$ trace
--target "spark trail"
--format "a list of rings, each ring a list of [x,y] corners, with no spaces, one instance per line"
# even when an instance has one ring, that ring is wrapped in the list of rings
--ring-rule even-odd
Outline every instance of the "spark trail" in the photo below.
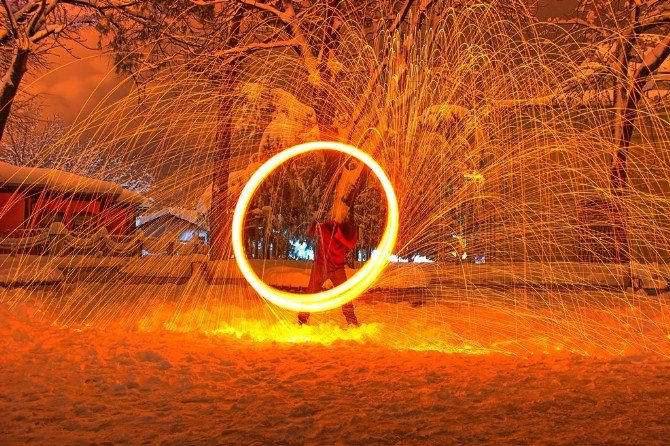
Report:
[[[368,326],[353,332],[330,330],[329,313],[318,316],[308,337],[293,326],[294,314],[260,301],[250,289],[234,281],[212,285],[206,259],[199,258],[187,284],[71,284],[56,293],[4,290],[2,300],[14,304],[37,299],[44,317],[65,326],[118,325],[233,334],[259,340],[367,339],[402,348],[472,351],[535,352],[563,349],[588,354],[650,350],[668,355],[667,295],[649,296],[626,290],[625,278],[640,274],[661,279],[669,277],[670,153],[666,102],[660,89],[643,97],[627,162],[629,184],[623,194],[614,192],[610,183],[611,160],[618,147],[613,137],[615,114],[611,73],[602,74],[587,62],[609,42],[583,43],[551,24],[534,21],[517,14],[502,14],[492,6],[474,4],[444,9],[418,30],[378,31],[372,40],[357,23],[345,23],[339,28],[337,56],[328,61],[336,77],[315,79],[292,49],[272,48],[234,62],[237,81],[233,87],[215,75],[225,69],[209,54],[184,62],[182,67],[154,74],[153,81],[119,100],[100,102],[52,150],[64,152],[85,134],[93,140],[90,151],[111,154],[158,177],[151,193],[155,208],[171,206],[201,210],[202,225],[207,225],[212,178],[220,167],[217,137],[226,122],[232,137],[230,193],[235,198],[251,168],[284,148],[321,138],[314,91],[326,91],[338,137],[368,152],[388,174],[398,197],[400,225],[395,255],[402,258],[424,255],[435,263],[392,271],[378,283],[381,289],[361,298],[360,305]],[[257,193],[254,206],[271,214],[275,233],[286,239],[305,240],[304,231],[313,215],[326,216],[336,185],[320,156],[297,158],[271,175]],[[367,222],[361,237],[374,247],[382,232],[385,209],[378,185],[368,177],[355,207],[357,220]],[[176,258],[146,262],[157,279],[175,268]],[[419,273],[432,277],[419,291],[412,291]],[[221,120],[221,104],[232,101],[232,116]],[[628,260],[618,263],[612,254],[621,243]],[[384,281],[406,283],[383,292]],[[273,265],[261,248],[260,264]],[[476,255],[486,259],[483,265],[471,263]],[[552,32],[561,37],[551,41],[543,37]]]

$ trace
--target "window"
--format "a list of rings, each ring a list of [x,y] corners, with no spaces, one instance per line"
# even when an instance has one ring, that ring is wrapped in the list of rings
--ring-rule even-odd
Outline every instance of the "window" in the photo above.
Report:
[[[61,224],[64,220],[64,213],[56,211],[44,211],[40,213],[38,220],[38,228],[48,228],[54,223],[60,222]]]

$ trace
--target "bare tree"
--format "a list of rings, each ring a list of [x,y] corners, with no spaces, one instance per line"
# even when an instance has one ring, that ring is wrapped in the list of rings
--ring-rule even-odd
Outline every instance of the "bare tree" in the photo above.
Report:
[[[613,95],[613,105],[616,115],[612,133],[613,142],[617,148],[612,157],[611,174],[611,186],[613,190],[620,190],[627,187],[628,177],[626,170],[626,162],[640,104],[646,90],[655,83],[654,75],[670,55],[670,0],[638,0],[622,2],[598,2],[591,0],[581,0],[573,16],[567,19],[559,19],[555,22],[574,31],[583,33],[586,38],[594,42],[598,42],[598,50],[592,56],[593,62],[598,63],[602,69],[594,71],[594,75],[609,75],[612,83]]]
[[[269,1],[235,0],[190,0],[190,8],[175,0],[154,1],[155,17],[167,16],[179,5],[179,14],[165,26],[158,26],[161,20],[146,22],[135,21],[111,39],[120,69],[133,73],[140,82],[150,79],[153,71],[172,66],[197,71],[199,80],[209,79],[212,89],[218,89],[220,101],[217,129],[211,218],[213,259],[226,257],[231,204],[227,189],[230,168],[232,128],[231,117],[234,113],[235,95],[261,68],[254,72],[254,65],[277,56],[288,63],[292,74],[289,79],[275,81],[277,87],[290,89],[305,104],[314,110],[320,138],[324,139],[375,145],[380,141],[365,141],[366,129],[379,127],[379,111],[385,100],[383,83],[387,81],[389,62],[398,66],[398,85],[407,86],[408,61],[403,61],[403,48],[392,48],[390,44],[398,33],[403,33],[403,44],[410,48],[420,35],[439,22],[443,14],[452,15],[461,8],[468,8],[469,2],[457,0],[367,0],[356,2],[337,0],[322,1],[302,0]],[[346,218],[364,181],[362,164],[328,154],[326,178],[331,178],[335,192],[331,213],[339,218]],[[516,8],[523,2],[496,2],[503,14],[530,14],[524,7]],[[393,101],[409,103],[412,99],[411,88],[403,88],[401,95]],[[351,66],[346,58],[354,56],[369,62]],[[364,48],[363,54],[352,54],[352,45],[358,50]],[[420,43],[430,49],[430,38]],[[355,84],[355,88],[341,89],[342,85]],[[337,95],[347,97],[343,100],[335,100]],[[345,164],[353,169],[340,169]]]
[[[4,137],[0,144],[0,159],[11,164],[22,166],[38,166],[43,163],[45,155],[51,158],[50,149],[65,135],[66,127],[58,116],[43,122],[40,118],[40,108],[32,105],[27,112],[32,119],[27,123],[22,119],[11,119],[7,126]]]
[[[383,63],[376,66],[370,77],[368,87],[349,115],[349,122],[343,126],[337,125],[336,120],[343,110],[338,110],[331,97],[331,89],[334,84],[343,80],[347,73],[340,71],[332,61],[337,60],[339,47],[342,42],[342,28],[348,23],[359,22],[371,24],[374,18],[390,21],[385,30],[391,33],[397,31],[404,22],[413,6],[418,5],[414,26],[419,26],[419,22],[432,1],[421,2],[410,0],[400,3],[371,0],[360,2],[355,7],[353,3],[337,1],[330,2],[288,1],[278,3],[243,0],[226,1],[236,7],[230,27],[230,38],[227,48],[219,52],[225,66],[234,66],[241,63],[256,52],[280,49],[292,51],[301,63],[310,92],[309,101],[316,114],[316,119],[321,139],[349,141],[359,121],[368,107],[378,79],[385,67]],[[213,258],[223,258],[226,253],[226,243],[229,238],[228,229],[230,198],[223,187],[216,187],[227,183],[227,169],[224,161],[230,157],[230,125],[222,121],[217,145],[221,154],[222,166],[214,171],[218,173],[215,183],[211,221],[219,223],[213,225]],[[353,202],[358,189],[354,187],[362,171],[362,166],[342,176],[337,184],[332,213],[340,218],[346,218],[347,214],[353,211]],[[326,178],[334,178],[343,162],[338,155],[328,154],[326,158]],[[223,119],[233,113],[225,103],[221,108]],[[197,4],[208,5],[224,3],[215,1],[193,1]],[[234,83],[226,82],[224,88],[235,89]],[[379,60],[386,61],[381,54]]]
[[[611,156],[609,179],[610,192],[613,198],[612,206],[615,234],[615,255],[618,262],[628,262],[627,246],[626,213],[624,201],[629,184],[627,164],[631,142],[636,126],[640,107],[647,95],[656,88],[657,74],[670,55],[670,0],[644,0],[605,2],[581,0],[571,17],[555,19],[555,23],[568,29],[572,36],[579,35],[593,43],[594,50],[589,57],[590,75],[585,78],[602,77],[609,86],[603,90],[605,101],[609,101],[615,117],[611,129],[611,139],[614,150]],[[552,100],[558,97],[569,97],[563,92],[559,92]],[[583,99],[589,101],[599,99],[592,96]]]
[[[348,73],[339,69],[338,59],[346,27],[360,26],[359,36],[367,39],[376,51],[384,52],[388,50],[382,43],[386,31],[392,34],[407,22],[411,8],[417,9],[412,22],[419,24],[433,0],[365,0],[358,2],[336,0],[328,1],[294,0],[280,1],[224,0],[191,0],[188,6],[176,0],[154,1],[154,17],[168,16],[178,9],[179,15],[163,26],[163,21],[155,19],[151,22],[133,21],[120,32],[115,31],[111,43],[117,55],[119,69],[133,73],[140,82],[151,78],[152,71],[173,65],[199,72],[201,78],[211,79],[213,88],[220,90],[219,122],[217,126],[215,171],[211,213],[212,245],[211,257],[220,258],[227,256],[231,205],[227,190],[231,153],[231,120],[235,93],[247,79],[248,69],[258,57],[274,53],[289,54],[300,68],[298,76],[303,86],[300,99],[314,109],[321,139],[350,140],[365,112],[370,109],[369,100],[384,66],[375,66],[369,77],[368,97],[359,97],[353,111],[348,110],[353,125],[337,125],[336,118],[342,112],[332,100],[333,86],[346,80]],[[335,176],[342,161],[338,156],[328,156],[329,177]],[[340,198],[335,200],[336,206],[344,203]]]
[[[118,155],[114,149],[102,151],[84,142],[67,138],[68,128],[59,117],[55,116],[40,123],[34,127],[19,126],[15,128],[10,125],[7,130],[6,136],[0,143],[0,160],[11,164],[28,167],[53,168],[93,178],[116,183],[125,188],[142,193],[148,193],[153,182],[153,175],[142,166],[131,162]]]
[[[0,141],[2,138],[15,101],[25,75],[28,71],[31,61],[39,65],[44,63],[44,56],[57,47],[68,49],[68,44],[76,43],[85,44],[80,33],[85,29],[91,27],[116,31],[120,31],[122,27],[118,21],[123,13],[124,22],[151,20],[150,16],[145,16],[141,6],[151,2],[136,0],[2,0],[0,11],[0,49],[3,55],[0,59],[0,67],[2,74],[0,81]]]

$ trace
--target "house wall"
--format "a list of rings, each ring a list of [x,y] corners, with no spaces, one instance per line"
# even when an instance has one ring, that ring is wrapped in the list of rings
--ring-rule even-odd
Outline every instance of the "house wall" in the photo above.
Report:
[[[155,237],[170,237],[178,240],[186,231],[195,231],[199,228],[191,223],[171,215],[164,215],[144,224],[139,227],[146,236]]]
[[[24,228],[25,221],[26,199],[24,195],[13,192],[2,192],[0,195],[0,238],[15,237],[22,235]]]
[[[78,214],[85,213],[97,216],[100,212],[101,204],[100,199],[73,199],[69,197],[59,196],[51,196],[43,193],[34,198],[33,196],[31,203],[29,227],[34,229],[40,227],[40,221],[46,213],[58,212],[63,214],[63,222],[68,229],[73,229],[73,220]]]
[[[32,195],[13,191],[2,191],[0,195],[0,237],[17,237],[22,235],[25,230],[36,229],[40,228],[40,220],[46,217],[46,213],[62,213],[64,223],[69,230],[74,230],[74,220],[78,215],[85,214],[91,216],[94,229],[105,227],[112,235],[128,235],[134,228],[138,210],[134,207],[114,205],[106,207],[104,202],[105,198],[98,197],[84,198],[79,197],[75,198],[59,195],[50,195],[44,192]]]
[[[113,235],[127,235],[134,227],[137,213],[133,208],[114,206],[105,209],[101,212],[100,219],[101,226],[106,228],[109,233]]]

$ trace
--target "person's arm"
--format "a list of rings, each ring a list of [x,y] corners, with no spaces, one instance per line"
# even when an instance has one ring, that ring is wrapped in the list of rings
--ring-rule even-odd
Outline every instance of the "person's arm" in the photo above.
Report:
[[[357,242],[358,236],[358,232],[356,227],[352,225],[347,225],[347,229],[348,235],[342,230],[343,225],[338,225],[336,230],[335,237],[338,241],[348,249],[354,248]]]
[[[310,226],[308,229],[307,234],[309,237],[314,238],[314,237],[316,234],[318,224],[317,221],[314,221]]]

